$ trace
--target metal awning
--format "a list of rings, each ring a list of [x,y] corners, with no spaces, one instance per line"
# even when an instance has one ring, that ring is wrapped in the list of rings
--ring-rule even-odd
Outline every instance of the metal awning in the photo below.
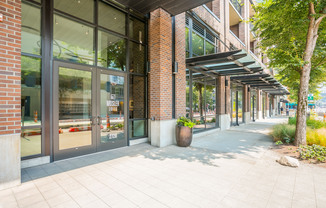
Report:
[[[263,69],[259,63],[250,55],[244,50],[233,50],[235,51],[221,52],[214,54],[189,58],[186,59],[186,64],[188,69],[190,69],[196,73],[193,74],[193,78],[199,78],[207,76],[216,77],[220,76],[239,75],[252,74],[263,71]]]
[[[146,14],[158,8],[162,8],[168,12],[173,16],[189,10],[204,4],[213,1],[211,0],[116,0],[116,2],[128,7],[141,13],[145,15]]]
[[[253,88],[257,88],[262,90],[270,94],[275,95],[280,95],[289,94],[288,90],[281,84],[272,76],[268,74],[264,73],[260,73],[260,74],[241,76],[233,76],[231,77],[231,81],[236,81],[242,84],[247,85],[248,85]]]

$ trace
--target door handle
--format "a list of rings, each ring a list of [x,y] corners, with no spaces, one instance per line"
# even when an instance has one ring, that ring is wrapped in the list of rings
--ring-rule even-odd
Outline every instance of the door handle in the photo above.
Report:
[[[97,117],[98,123],[99,126],[101,123],[101,116],[99,116]]]
[[[97,117],[93,116],[90,118],[91,124],[93,127],[95,124],[94,119]]]

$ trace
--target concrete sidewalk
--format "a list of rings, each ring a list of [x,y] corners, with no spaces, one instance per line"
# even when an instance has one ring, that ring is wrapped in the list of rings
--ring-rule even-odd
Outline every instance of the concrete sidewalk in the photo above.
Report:
[[[123,208],[142,207],[146,208],[175,207],[201,207],[206,208],[215,207],[326,207],[326,169],[303,164],[298,169],[281,166],[274,161],[280,156],[268,149],[272,142],[268,134],[269,130],[274,124],[285,121],[285,119],[274,118],[237,127],[211,135],[194,140],[192,146],[188,148],[181,148],[173,145],[163,148],[155,148],[147,144],[143,144],[71,159],[22,170],[23,185],[0,192],[0,207],[97,207],[119,207]]]

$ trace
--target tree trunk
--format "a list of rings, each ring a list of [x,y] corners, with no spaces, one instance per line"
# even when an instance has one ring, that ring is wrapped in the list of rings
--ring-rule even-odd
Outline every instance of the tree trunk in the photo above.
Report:
[[[309,83],[311,68],[311,60],[316,44],[318,36],[318,30],[321,20],[322,19],[316,21],[315,17],[311,15],[315,13],[314,8],[314,4],[310,2],[309,11],[309,15],[310,23],[308,29],[305,52],[304,57],[305,65],[304,65],[300,74],[300,86],[298,96],[297,119],[296,125],[295,140],[295,145],[297,146],[302,145],[306,145],[306,117],[308,101],[307,99],[309,90]]]

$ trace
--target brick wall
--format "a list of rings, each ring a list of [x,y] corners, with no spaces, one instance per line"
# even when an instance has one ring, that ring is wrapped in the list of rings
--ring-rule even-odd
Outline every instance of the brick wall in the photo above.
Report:
[[[0,22],[0,135],[9,134],[20,133],[20,122],[21,118],[20,113],[21,85],[20,87],[21,73],[21,0],[0,0],[0,14],[3,14],[3,22]]]
[[[175,105],[176,112],[175,114],[177,119],[180,116],[185,116],[186,114],[186,65],[185,60],[186,56],[185,51],[185,13],[184,13],[177,15],[175,18],[175,59],[177,63],[178,61],[178,72],[175,76],[175,95],[176,103],[175,101],[176,107]]]
[[[225,77],[223,76],[219,76],[221,77],[218,77],[217,91],[216,96],[217,96],[216,101],[216,110],[218,115],[222,115],[225,114],[225,99],[226,99],[225,95],[225,91],[226,87],[225,86]]]
[[[149,57],[151,69],[149,77],[149,117],[155,117],[155,120],[163,120],[172,119],[172,47],[172,20],[170,14],[160,8],[159,8],[154,11],[150,13],[149,28]]]

